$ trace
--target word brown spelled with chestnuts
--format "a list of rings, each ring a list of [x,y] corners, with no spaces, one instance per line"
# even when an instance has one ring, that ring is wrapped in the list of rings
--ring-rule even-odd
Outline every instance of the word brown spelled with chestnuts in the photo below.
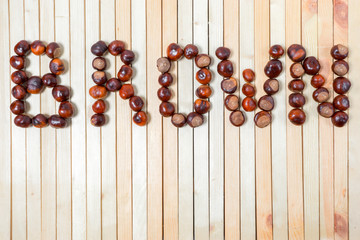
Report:
[[[14,119],[14,124],[19,127],[26,128],[32,125],[37,128],[42,128],[49,125],[54,128],[63,128],[67,126],[67,119],[70,119],[74,114],[74,108],[71,102],[68,101],[70,97],[70,90],[67,86],[58,85],[57,75],[61,75],[65,71],[65,67],[62,61],[58,58],[61,54],[61,49],[58,43],[52,42],[47,45],[39,40],[29,43],[25,40],[21,40],[14,46],[14,51],[17,55],[10,57],[10,65],[17,70],[11,74],[11,80],[16,84],[12,89],[12,96],[18,100],[16,100],[10,104],[10,109],[13,114],[17,115]],[[38,114],[32,118],[28,115],[24,115],[26,111],[25,97],[29,94],[40,94],[46,87],[52,88],[52,95],[56,101],[60,102],[58,111],[58,115],[52,115],[48,118],[43,114]],[[45,54],[51,59],[49,66],[50,73],[45,74],[41,77],[37,76],[32,76],[28,77],[26,73],[23,69],[25,68],[26,56],[31,52],[38,56]]]

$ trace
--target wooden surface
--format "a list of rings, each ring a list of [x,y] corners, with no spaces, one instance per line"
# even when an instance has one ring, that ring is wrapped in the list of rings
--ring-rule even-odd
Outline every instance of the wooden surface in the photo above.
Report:
[[[2,124],[0,128],[0,239],[122,239],[172,239],[214,239],[272,239],[277,240],[308,239],[358,240],[360,234],[360,152],[359,148],[360,86],[357,79],[360,73],[360,48],[358,42],[360,35],[359,0],[183,0],[65,0],[0,0],[0,100]],[[334,128],[329,119],[319,118],[311,95],[313,91],[309,76],[304,76],[307,121],[301,128],[293,125],[286,119],[290,107],[287,103],[290,59],[281,57],[285,70],[279,77],[280,90],[274,97],[276,106],[272,113],[274,122],[265,129],[255,128],[253,122],[254,113],[246,113],[247,122],[240,128],[233,127],[228,121],[229,113],[223,106],[224,95],[220,88],[221,77],[216,73],[217,58],[214,53],[217,47],[225,45],[231,49],[235,75],[241,86],[244,82],[241,76],[242,69],[251,68],[256,72],[257,99],[264,94],[262,86],[266,78],[262,70],[269,58],[268,50],[271,45],[278,44],[286,47],[294,43],[303,44],[308,54],[318,57],[322,65],[321,73],[327,78],[326,86],[331,89],[334,76],[330,68],[332,61],[329,52],[333,44],[341,43],[349,46],[349,77],[353,85],[348,95],[351,103],[349,124],[342,128]],[[10,93],[13,84],[10,80],[11,68],[8,63],[15,44],[22,39],[30,41],[40,39],[46,42],[58,41],[63,49],[62,57],[68,70],[61,77],[61,84],[71,87],[71,100],[77,108],[69,128],[56,130],[49,127],[41,130],[35,128],[21,129],[14,125],[9,106],[14,99]],[[156,93],[159,86],[156,59],[166,54],[166,46],[172,42],[177,42],[183,47],[190,42],[196,44],[202,53],[211,53],[213,78],[210,84],[212,88],[211,111],[205,115],[205,124],[197,129],[186,127],[177,129],[157,112],[159,103]],[[92,84],[91,45],[100,39],[108,43],[115,39],[123,40],[136,54],[133,82],[137,94],[144,98],[150,122],[144,128],[133,124],[130,106],[115,93],[108,96],[107,126],[96,128],[90,124],[92,99],[87,93]],[[186,113],[192,111],[194,92],[198,84],[193,77],[197,70],[191,61],[181,60],[171,70],[175,80],[171,88],[173,95],[172,101],[179,112]],[[37,113],[54,114],[58,106],[48,89],[40,95],[33,95],[27,99],[32,116]],[[44,75],[48,70],[49,58],[29,55],[30,64],[26,70],[34,75]],[[114,76],[122,64],[120,59],[107,54],[108,73]],[[234,94],[244,96],[239,90]]]

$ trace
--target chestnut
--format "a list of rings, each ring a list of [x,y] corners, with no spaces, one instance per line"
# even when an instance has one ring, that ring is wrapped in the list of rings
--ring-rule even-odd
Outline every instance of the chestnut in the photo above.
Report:
[[[266,80],[263,86],[264,91],[269,95],[271,95],[276,94],[279,90],[279,81],[276,79],[270,79]]]
[[[132,68],[131,67],[127,65],[123,65],[120,69],[117,76],[118,76],[119,79],[123,82],[129,81],[131,79],[133,72]]]
[[[253,85],[249,83],[245,83],[242,88],[242,92],[245,96],[249,97],[253,97],[254,96],[256,91],[254,86]]]
[[[121,60],[124,64],[128,65],[130,64],[134,61],[135,57],[135,55],[133,51],[129,50],[124,50],[121,54]]]
[[[171,67],[171,63],[168,58],[164,57],[162,57],[157,60],[157,67],[159,72],[164,73],[168,72],[169,71]]]
[[[299,92],[303,91],[303,90],[305,87],[305,82],[300,79],[293,79],[293,80],[289,82],[288,87],[289,90],[293,92]]]
[[[326,101],[330,98],[330,94],[328,90],[326,89],[327,88],[321,87],[319,88],[313,92],[313,99],[317,102],[321,103]]]
[[[133,122],[139,126],[144,126],[147,122],[147,116],[145,112],[141,111],[137,112],[133,115]]]
[[[233,65],[231,61],[227,60],[222,60],[217,66],[217,70],[220,75],[224,77],[230,77],[232,76],[234,71],[233,70]]]
[[[32,123],[32,119],[29,116],[25,115],[17,115],[14,119],[14,124],[19,127],[25,128],[29,127]]]
[[[208,112],[210,108],[210,102],[206,100],[200,99],[196,99],[194,103],[194,108],[196,112],[200,114],[204,114]]]
[[[223,80],[222,79],[221,85],[221,89],[226,93],[230,93],[230,94],[235,92],[237,89],[237,81],[236,79],[231,77],[232,78],[227,78]]]
[[[119,94],[122,99],[128,99],[133,96],[134,96],[134,89],[132,85],[130,84],[126,84],[122,85],[122,86],[119,91]]]
[[[93,59],[92,63],[92,67],[97,70],[101,71],[106,70],[104,69],[108,66],[107,65],[105,58],[101,57],[97,57]]]
[[[318,74],[316,75],[314,75],[311,79],[311,84],[314,88],[318,88],[322,87],[325,83],[326,80],[325,79],[322,75]]]
[[[322,102],[324,103],[319,104],[317,108],[318,113],[323,117],[328,118],[329,118],[334,114],[335,110],[335,109],[332,103],[326,102]]]
[[[120,81],[116,78],[112,78],[110,79],[106,82],[106,86],[105,84],[107,90],[111,92],[113,92],[118,91],[121,87],[121,81]]]
[[[240,103],[239,102],[240,100],[238,96],[234,95],[229,95],[225,98],[224,103],[225,107],[230,111],[234,111],[239,108]]]
[[[25,111],[25,103],[23,101],[19,100],[15,100],[15,101],[11,103],[10,108],[11,112],[16,115],[19,115],[24,113]]]
[[[19,56],[15,56],[17,55],[10,57],[10,65],[14,68],[18,70],[20,70],[24,68],[25,64],[25,60],[23,57]]]
[[[92,45],[91,50],[92,53],[97,56],[102,56],[107,50],[107,46],[105,42],[100,40],[101,41],[99,41]]]
[[[170,100],[171,98],[171,90],[166,87],[162,87],[157,91],[157,95],[159,99],[163,102],[166,102]]]
[[[74,112],[74,109],[72,104],[68,101],[64,101],[60,103],[58,113],[61,117],[65,118],[69,118],[73,116]]]
[[[254,81],[255,77],[255,74],[253,70],[251,69],[245,69],[242,74],[245,81],[250,82]]]
[[[41,92],[43,88],[43,83],[41,78],[36,76],[31,76],[33,77],[30,77],[27,83],[27,92],[31,94],[37,94]]]
[[[92,110],[96,113],[104,113],[106,109],[106,104],[104,100],[100,99],[96,101],[95,101],[92,106]]]
[[[238,110],[233,111],[230,115],[229,118],[229,119],[232,124],[233,125],[237,127],[241,126],[243,125],[245,121],[245,117],[242,111]]]
[[[54,42],[52,42],[48,44],[46,48],[46,55],[50,58],[58,58],[61,54],[61,49],[58,43]]]
[[[176,113],[171,117],[171,121],[174,126],[179,128],[184,126],[186,123],[186,119],[185,115],[184,115],[180,113]]]
[[[60,128],[65,128],[67,124],[66,120],[62,117],[61,117],[58,115],[53,115],[49,117],[48,122],[50,126],[57,129]]]
[[[12,89],[12,93],[13,97],[19,100],[24,99],[26,96],[27,92],[25,88],[21,85],[15,85]]]
[[[96,71],[92,74],[92,78],[95,84],[100,85],[102,85],[106,83],[107,79],[106,73],[102,71]]]
[[[188,114],[187,119],[187,123],[190,127],[194,128],[198,127],[202,125],[204,121],[204,119],[202,115],[196,112],[192,112]]]
[[[274,45],[272,46],[271,46],[269,50],[269,54],[272,58],[277,59],[283,56],[284,52],[284,50],[282,46],[280,45]]]
[[[297,126],[304,124],[304,123],[306,120],[306,115],[304,111],[300,109],[293,109],[289,112],[288,117],[291,123],[295,124],[293,125],[299,125]]]
[[[175,61],[176,61],[181,58],[184,52],[182,48],[177,44],[175,43],[171,43],[167,48],[167,55],[170,60]]]
[[[113,56],[117,56],[122,53],[125,49],[125,43],[123,41],[117,40],[112,41],[108,46],[108,49],[109,53],[113,55]]]
[[[267,126],[271,123],[272,119],[271,114],[269,112],[265,111],[261,111],[257,113],[256,114],[254,117],[254,121],[256,126],[260,128],[263,128]]]
[[[98,113],[93,115],[92,114],[91,121],[90,119],[92,125],[97,127],[101,127],[101,126],[105,125],[106,121],[105,115],[101,113],[99,115]]]
[[[198,68],[202,68],[207,67],[211,64],[211,59],[209,55],[205,54],[200,54],[198,55],[197,55],[195,59],[195,63]]]
[[[25,83],[28,79],[28,78],[25,72],[21,70],[20,70],[13,72],[11,75],[11,80],[16,84],[20,84]]]
[[[271,59],[273,60],[268,61],[264,69],[265,75],[269,77],[270,78],[275,78],[279,76],[282,71],[282,62],[276,59]]]
[[[212,92],[211,88],[207,85],[200,85],[196,90],[196,96],[203,99],[208,98],[211,96]]]
[[[336,93],[340,94],[344,94],[348,92],[351,86],[351,83],[347,78],[343,77],[338,77],[334,80],[333,84],[333,88]]]
[[[20,41],[15,45],[14,50],[15,53],[20,56],[24,56],[27,55],[30,50],[30,45],[26,40],[22,40]]]
[[[168,102],[162,102],[159,107],[159,111],[162,116],[165,117],[169,117],[173,115],[175,111],[175,108],[173,104]]]
[[[305,97],[300,93],[293,93],[289,95],[289,105],[295,108],[300,108],[304,106],[306,102]]]
[[[221,47],[217,48],[215,53],[217,57],[221,60],[225,60],[229,58],[231,52],[229,48],[224,47]]]
[[[290,67],[290,73],[291,77],[295,78],[299,78],[303,76],[305,72],[305,71],[302,64],[300,63],[293,63]]]
[[[137,96],[134,96],[130,98],[129,101],[130,108],[134,111],[137,112],[141,110],[143,108],[144,104],[143,99],[142,101],[141,97]]]
[[[347,62],[343,60],[339,60],[335,61],[332,65],[332,70],[335,74],[339,76],[343,76],[348,73],[349,69],[349,66]]]
[[[261,97],[258,101],[258,105],[261,110],[267,111],[271,111],[274,107],[274,102],[273,98],[269,95],[265,95]]]
[[[338,45],[333,46],[330,52],[332,57],[335,59],[340,60],[341,60],[345,59],[348,55],[348,48],[345,46],[341,44],[336,44]]]
[[[107,90],[104,86],[96,85],[92,87],[89,90],[90,97],[91,96],[95,99],[102,99],[106,97],[107,95]]]
[[[55,74],[48,73],[46,74],[42,77],[43,86],[44,85],[48,87],[55,87],[57,84],[57,78]]]
[[[333,101],[333,104],[336,109],[343,111],[347,110],[350,106],[350,102],[347,96],[345,95],[339,95],[335,97]]]
[[[190,59],[191,59],[197,56],[198,54],[198,49],[195,45],[191,44],[189,44],[185,46],[184,50],[184,54],[185,58]]]
[[[306,56],[306,51],[303,46],[302,46],[299,44],[293,44],[288,48],[287,53],[290,59],[294,62],[300,62],[304,60]]]
[[[256,100],[250,97],[245,97],[242,102],[242,106],[245,111],[250,112],[255,110],[257,106],[256,101]]]
[[[45,44],[41,41],[40,40],[36,40],[32,42],[30,46],[31,48],[32,53],[38,56],[39,56],[45,53],[46,49],[46,48]]]
[[[49,64],[49,68],[52,73],[56,75],[59,75],[63,73],[65,69],[63,62],[59,59],[57,58],[55,58],[51,60]]]
[[[347,122],[349,118],[347,114],[347,113],[340,111],[339,111],[335,113],[331,118],[333,125],[337,127],[343,127]]]
[[[173,80],[173,78],[171,74],[169,73],[163,73],[165,74],[161,74],[158,79],[158,81],[161,86],[168,87],[172,84]]]
[[[70,92],[69,88],[66,87],[62,85],[56,85],[52,90],[52,94],[55,100],[59,102],[62,102],[68,100],[70,96]]]
[[[305,71],[305,73],[311,75],[315,75],[319,72],[320,68],[321,67],[319,62],[315,57],[311,56],[306,58],[305,59],[303,63],[303,67]]]
[[[201,84],[207,84],[211,81],[212,77],[211,71],[206,68],[201,68],[201,69],[197,71],[196,76],[197,81]]]
[[[48,125],[48,121],[47,117],[42,114],[39,114],[37,115],[32,118],[32,123],[34,127],[38,128],[42,128],[47,126]]]

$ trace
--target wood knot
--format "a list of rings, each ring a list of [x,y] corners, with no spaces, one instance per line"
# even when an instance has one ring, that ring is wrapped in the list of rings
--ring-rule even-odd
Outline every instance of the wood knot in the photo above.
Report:
[[[344,217],[337,213],[335,213],[334,216],[334,228],[335,234],[339,235],[341,238],[345,238],[348,234],[348,225],[347,221]]]

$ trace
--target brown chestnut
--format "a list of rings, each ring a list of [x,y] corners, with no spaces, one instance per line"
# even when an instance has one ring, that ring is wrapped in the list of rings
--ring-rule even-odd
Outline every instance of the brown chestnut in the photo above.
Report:
[[[32,123],[34,127],[38,128],[42,128],[47,126],[48,125],[48,121],[47,117],[42,114],[39,114],[37,115],[32,118]]]
[[[231,61],[227,60],[222,60],[217,66],[217,70],[220,75],[224,77],[230,77],[232,76],[234,71],[233,70],[233,65]]]
[[[326,80],[325,79],[322,75],[318,74],[316,75],[314,75],[311,79],[311,84],[314,88],[318,88],[322,87],[325,83]]]
[[[32,119],[29,116],[25,115],[17,115],[14,119],[14,124],[19,127],[25,128],[29,127],[32,123]]]
[[[11,75],[11,80],[16,84],[20,84],[25,83],[28,79],[28,78],[25,72],[21,70],[20,70],[13,72]]]
[[[89,90],[90,97],[91,96],[95,99],[102,99],[106,97],[107,95],[107,90],[104,86],[96,85],[92,87]]]
[[[185,58],[190,59],[191,59],[197,56],[198,54],[198,49],[195,45],[191,44],[189,44],[185,46],[184,50],[184,54]]]
[[[70,92],[69,88],[66,87],[62,85],[56,85],[52,90],[52,94],[55,100],[59,102],[62,102],[68,100],[70,96]]]
[[[283,56],[284,52],[284,50],[282,46],[280,45],[274,45],[272,46],[271,46],[269,50],[269,54],[272,58],[277,59]]]
[[[144,104],[144,103],[141,97],[138,96],[134,96],[129,99],[129,104],[131,109],[136,112],[140,111],[143,108]]]
[[[255,74],[253,70],[251,69],[245,69],[242,74],[245,81],[250,82],[254,81],[255,77]]]
[[[45,86],[50,87],[55,87],[57,84],[57,79],[56,75],[49,73],[45,74],[42,78],[42,81]]]
[[[239,102],[240,100],[238,96],[234,95],[229,95],[225,98],[224,103],[225,107],[230,111],[234,111],[238,109],[240,104]]]
[[[261,111],[257,113],[256,114],[254,117],[254,121],[256,126],[260,128],[263,128],[267,126],[271,123],[272,119],[271,114],[269,112],[265,111]]]
[[[108,46],[108,50],[111,55],[116,56],[122,53],[125,49],[125,43],[123,41],[117,40],[112,41]]]
[[[179,128],[184,126],[186,123],[186,119],[185,115],[184,115],[180,113],[176,113],[171,117],[171,121],[174,126]]]
[[[305,71],[302,64],[300,63],[293,63],[290,67],[290,73],[291,77],[295,78],[299,78],[303,76],[305,72]]]
[[[55,58],[51,60],[49,66],[51,72],[56,75],[59,75],[63,73],[65,69],[63,62],[59,59],[57,58]]]
[[[212,92],[211,88],[207,85],[200,85],[196,90],[196,96],[203,99],[208,98],[211,96]]]
[[[272,97],[273,96],[267,95],[265,95],[261,97],[258,101],[258,105],[261,110],[267,111],[271,111],[274,107],[275,103],[274,105],[274,101]]]
[[[162,102],[159,107],[159,111],[162,116],[165,117],[169,117],[173,115],[175,111],[175,108],[173,104],[168,102]]]
[[[20,56],[24,56],[27,55],[30,49],[30,45],[26,40],[22,40],[20,41],[15,45],[14,50],[15,53]]]
[[[206,100],[200,99],[196,99],[194,103],[194,110],[198,113],[203,114],[207,113],[210,109],[210,102]]]
[[[221,85],[221,89],[226,93],[230,93],[230,94],[235,92],[237,89],[237,81],[236,79],[231,77],[232,78],[227,78],[223,80],[222,79]]]
[[[305,71],[306,74],[313,75],[317,74],[319,72],[320,68],[321,67],[319,62],[315,57],[311,56],[306,58],[305,59],[303,63],[303,67]]]
[[[300,62],[304,60],[306,56],[306,51],[303,46],[302,46],[299,44],[294,44],[288,47],[287,53],[290,59],[294,62]]]
[[[291,123],[293,123],[295,125],[303,125],[306,120],[306,115],[304,111],[300,109],[293,109],[289,112],[288,117]]]
[[[139,126],[144,126],[147,122],[147,116],[145,112],[141,111],[137,112],[133,115],[133,122]]]
[[[100,40],[101,41],[99,41],[92,45],[91,50],[92,53],[97,56],[102,56],[107,50],[107,46],[105,42]]]
[[[172,84],[173,80],[173,78],[171,74],[169,73],[163,73],[165,74],[161,74],[158,79],[158,81],[161,86],[168,87]]]
[[[120,69],[117,76],[118,76],[119,79],[123,82],[129,81],[131,79],[133,72],[132,68],[131,67],[127,65],[123,65]]]
[[[268,61],[264,69],[265,75],[269,77],[270,78],[275,78],[279,76],[282,71],[282,62],[276,59],[271,59],[273,60]]]
[[[313,92],[313,99],[317,102],[321,103],[327,101],[329,99],[330,95],[329,91],[325,88],[323,87],[321,87],[319,88]]]
[[[58,58],[61,54],[61,49],[58,43],[54,42],[52,42],[48,44],[46,48],[46,55],[50,58]]]
[[[24,68],[25,64],[25,59],[23,57],[19,56],[12,56],[10,59],[10,65],[14,68],[18,70],[20,70]]]
[[[249,97],[253,97],[255,95],[256,91],[254,85],[253,85],[249,83],[245,83],[242,88],[242,92],[245,96]]]
[[[266,80],[263,86],[264,91],[269,95],[271,95],[276,94],[279,90],[279,81],[276,79],[270,79]]]
[[[183,50],[179,45],[175,43],[171,43],[167,48],[167,55],[170,60],[175,61],[176,61],[181,58],[183,54]]]
[[[196,78],[199,83],[202,84],[207,84],[211,81],[212,77],[212,75],[210,71],[206,68],[201,68],[203,69],[198,70],[196,74]]]
[[[112,78],[110,79],[106,82],[106,86],[105,84],[107,90],[111,92],[113,92],[118,91],[121,87],[121,81],[120,81],[116,78]]]
[[[171,63],[168,58],[164,57],[162,57],[157,60],[157,67],[159,72],[164,73],[168,72],[169,71],[171,67]]]
[[[328,118],[329,118],[334,114],[335,110],[335,109],[332,103],[326,102],[322,102],[324,103],[319,104],[317,108],[318,113],[323,117]]]
[[[42,41],[38,40],[34,40],[36,41],[32,42],[30,46],[31,48],[32,53],[39,56],[40,55],[44,54],[46,50],[46,46],[45,45]]]
[[[339,111],[335,113],[331,118],[333,125],[337,127],[343,127],[347,122],[349,118],[347,114],[345,112]]]
[[[345,95],[339,95],[335,97],[333,101],[333,104],[336,109],[343,111],[347,110],[350,106],[350,102],[347,96]]]
[[[92,114],[91,120],[91,124],[96,127],[100,127],[104,125],[105,125],[106,121],[106,118],[104,114],[94,114],[93,116]]]
[[[31,76],[33,77],[30,77],[27,83],[27,92],[31,94],[37,94],[41,92],[43,88],[43,83],[41,78],[36,76]]]
[[[68,101],[64,101],[60,103],[58,113],[61,117],[65,118],[69,118],[73,116],[74,112],[74,109],[72,104]]]
[[[24,99],[26,96],[27,92],[25,88],[21,85],[15,85],[12,89],[12,93],[13,97],[19,100]]]
[[[344,94],[348,92],[351,87],[351,83],[347,78],[343,77],[338,77],[334,80],[333,84],[333,88],[336,93],[340,94]]]
[[[335,61],[332,65],[332,70],[335,74],[339,76],[343,76],[348,73],[349,69],[349,66],[347,62],[343,60],[339,60]]]
[[[335,59],[340,60],[341,60],[345,59],[348,55],[348,48],[345,46],[341,44],[336,44],[338,45],[333,46],[330,52],[332,57]]]
[[[243,125],[245,121],[245,117],[242,111],[238,110],[233,111],[229,116],[229,119],[232,124],[233,125],[237,127],[241,126]]]
[[[229,48],[224,47],[221,47],[217,48],[217,49],[215,53],[217,57],[221,60],[225,60],[229,58],[231,52]]]
[[[202,125],[204,121],[203,115],[200,114],[196,112],[192,112],[188,114],[187,119],[187,123],[190,127],[194,128],[198,127]]]
[[[293,93],[289,95],[289,105],[295,108],[300,108],[304,106],[306,102],[305,97],[300,93]]]
[[[129,50],[124,50],[121,54],[121,60],[124,64],[128,65],[130,64],[134,61],[135,57],[135,55],[133,51]]]
[[[106,109],[106,104],[104,100],[100,99],[96,101],[95,101],[92,106],[92,110],[96,113],[104,113]]]
[[[242,102],[242,106],[245,111],[250,112],[255,110],[257,106],[256,101],[256,100],[250,97],[245,97]]]
[[[207,67],[210,65],[211,61],[211,59],[209,55],[205,54],[201,54],[197,55],[195,59],[195,63],[198,68],[202,68]]]
[[[92,67],[97,70],[101,71],[106,70],[104,69],[108,66],[107,65],[105,58],[101,57],[97,57],[93,59],[92,63]]]
[[[159,99],[163,102],[166,102],[170,100],[171,98],[171,90],[166,87],[162,87],[157,91],[157,95]]]
[[[65,128],[67,124],[66,120],[62,117],[61,117],[58,115],[53,115],[49,117],[48,122],[51,127],[59,129],[57,128]]]
[[[132,85],[130,84],[126,84],[122,85],[122,86],[119,91],[119,94],[122,99],[128,99],[133,96],[134,96],[134,89]]]
[[[102,85],[106,83],[107,79],[106,73],[102,71],[96,71],[92,74],[92,78],[95,84],[100,85]]]
[[[293,80],[289,82],[288,87],[289,90],[293,92],[299,92],[303,91],[303,90],[305,87],[305,82],[300,79],[293,79]]]
[[[25,103],[23,101],[19,100],[15,100],[15,101],[11,103],[10,108],[11,112],[16,115],[19,115],[24,113],[25,111]]]

